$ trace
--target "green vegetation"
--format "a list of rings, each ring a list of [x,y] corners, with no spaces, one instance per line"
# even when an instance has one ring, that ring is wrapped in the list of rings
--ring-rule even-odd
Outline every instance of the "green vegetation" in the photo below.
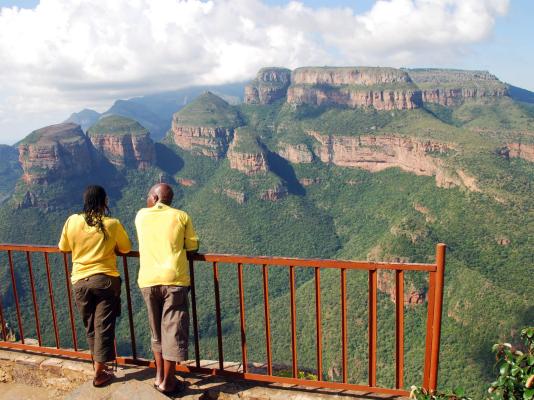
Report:
[[[79,211],[83,186],[90,181],[102,184],[109,190],[111,209],[135,238],[133,220],[138,209],[145,206],[146,190],[163,177],[172,182],[176,193],[174,205],[190,213],[200,237],[202,252],[345,259],[406,260],[413,262],[433,262],[436,242],[448,244],[445,284],[439,387],[464,387],[475,399],[483,398],[494,376],[492,356],[486,351],[494,342],[508,342],[517,348],[520,328],[533,321],[532,284],[534,229],[533,163],[521,159],[504,157],[495,151],[515,140],[530,144],[534,127],[532,107],[506,98],[490,101],[473,101],[451,109],[434,106],[419,110],[380,112],[370,109],[350,109],[334,107],[294,107],[279,101],[269,105],[246,105],[232,106],[208,92],[176,115],[182,125],[237,127],[238,151],[265,153],[271,171],[248,176],[229,167],[229,162],[196,155],[175,146],[169,136],[157,145],[158,165],[147,170],[101,170],[97,175],[74,181],[29,186],[19,182],[11,200],[0,206],[0,242],[56,244],[64,219],[71,213]],[[291,164],[274,153],[283,143],[304,144],[313,150],[314,139],[306,133],[310,130],[332,135],[393,135],[447,143],[452,151],[433,155],[444,169],[455,174],[460,170],[475,179],[480,191],[436,187],[435,176],[418,176],[394,168],[375,173],[360,169],[344,168],[315,161],[308,164]],[[367,272],[347,271],[349,380],[352,384],[367,382]],[[321,273],[324,379],[341,380],[340,293],[340,271],[322,269]],[[314,295],[314,270],[296,267],[297,331],[298,367],[308,380],[316,376]],[[274,265],[269,271],[273,363],[291,365],[288,270]],[[264,362],[266,357],[261,266],[244,265],[247,342],[249,361]],[[224,360],[240,360],[240,328],[236,265],[219,264]],[[200,333],[200,358],[218,358],[212,264],[197,262],[195,272]],[[426,304],[411,304],[405,306],[405,386],[421,385],[425,338]],[[380,292],[378,298],[378,385],[391,387],[394,383],[395,319],[394,305],[388,292]],[[137,263],[130,259],[129,266],[138,355],[151,356],[145,308],[135,283]],[[71,345],[69,321],[61,258],[54,256],[51,266],[63,347]],[[54,345],[44,262],[35,254],[34,265],[41,316],[45,343]],[[28,337],[36,337],[24,254],[16,254],[16,273],[24,314],[24,327]],[[3,307],[9,324],[16,327],[9,271],[6,267],[0,271]],[[428,274],[412,272],[405,274],[406,294],[427,292]],[[118,345],[121,353],[130,354],[128,321],[125,307],[118,326]],[[27,190],[35,194],[46,206],[16,209]],[[289,193],[277,201],[260,200],[266,189],[287,188]],[[231,197],[237,193],[245,194],[243,204]],[[392,277],[386,273],[378,276],[385,285]],[[0,265],[8,266],[5,254],[0,254]],[[174,183],[186,179],[192,183],[188,187]]]
[[[89,136],[104,135],[118,135],[116,136],[128,135],[135,136],[148,134],[148,130],[136,121],[132,119],[116,115],[111,115],[99,119],[95,124],[91,126],[87,132]]]
[[[221,128],[234,128],[241,125],[240,117],[237,111],[229,104],[226,101],[210,92],[205,92],[175,114],[174,119],[179,125],[186,126],[220,127]]]
[[[497,380],[492,383],[489,391],[491,400],[517,399],[532,400],[534,397],[534,327],[523,328],[521,336],[524,342],[524,346],[523,351],[514,348],[508,343],[494,345],[493,350],[496,354],[497,362],[495,366],[499,373]]]
[[[49,144],[60,141],[60,142],[65,143],[81,140],[83,140],[85,136],[79,125],[71,123],[63,123],[45,127],[34,131],[27,136],[21,141],[17,143],[17,145],[22,144],[37,144],[35,143]]]

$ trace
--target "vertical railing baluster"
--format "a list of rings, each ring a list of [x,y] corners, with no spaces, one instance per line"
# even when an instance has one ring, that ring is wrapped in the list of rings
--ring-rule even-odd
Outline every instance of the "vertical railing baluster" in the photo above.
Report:
[[[341,280],[340,284],[341,288],[341,325],[342,347],[342,382],[347,383],[348,370],[347,365],[348,365],[347,360],[347,315],[346,292],[346,269],[342,267],[340,275]]]
[[[243,268],[242,263],[237,263],[238,273],[238,285],[239,289],[240,311],[240,322],[241,338],[241,342],[243,373],[247,373],[247,356],[246,333],[245,308],[244,298],[243,277]]]
[[[321,296],[320,273],[320,268],[316,266],[315,271],[315,300],[316,322],[316,349],[317,371],[317,375],[318,381],[322,381],[323,372],[322,367],[322,330],[321,307]]]
[[[266,264],[263,264],[262,271],[263,282],[264,312],[266,343],[267,370],[267,374],[271,376],[273,375],[272,364],[271,341],[270,316],[269,294],[268,279],[268,268]]]
[[[291,339],[292,361],[292,372],[293,378],[298,378],[298,371],[297,348],[296,321],[296,313],[295,278],[295,273],[294,266],[290,266],[290,291],[291,313]]]
[[[136,341],[134,327],[133,315],[131,297],[131,293],[130,286],[128,264],[127,257],[128,256],[124,255],[122,256],[123,262],[124,275],[125,281],[125,285],[127,304],[128,316],[131,341],[131,346],[133,360],[137,358]]]
[[[24,337],[24,333],[21,316],[20,310],[20,306],[19,301],[15,275],[13,259],[11,250],[8,250],[8,257],[10,268],[11,276],[13,291],[15,302],[17,318],[19,334],[22,345],[25,343]]]
[[[4,316],[3,309],[2,299],[3,295],[1,293],[0,296],[0,319],[1,329],[3,340],[3,341],[7,341],[7,334],[6,329]]]
[[[26,256],[29,274],[31,289],[32,299],[36,326],[36,330],[38,341],[39,346],[42,346],[42,341],[40,329],[40,325],[38,307],[36,296],[32,264],[31,256],[29,251],[26,251]]]
[[[190,253],[189,258],[190,286],[191,294],[191,303],[193,324],[194,340],[195,355],[195,359],[196,367],[199,368],[200,366],[199,340],[198,323],[196,300],[195,279],[194,270],[194,262],[193,257]]]
[[[369,373],[368,371],[369,386],[374,387],[376,386],[376,381],[377,343],[377,269],[369,270],[369,319],[368,323],[369,339]]]
[[[219,369],[222,370],[224,369],[223,344],[222,337],[221,312],[220,303],[219,280],[219,276],[218,263],[213,261],[213,272],[214,284],[215,298],[216,316],[217,334],[217,338],[219,361]]]
[[[396,270],[395,273],[396,282],[395,289],[396,322],[396,388],[399,389],[404,386],[404,270]]]
[[[432,339],[433,331],[434,314],[435,292],[435,276],[436,272],[429,272],[429,286],[427,298],[428,298],[427,305],[427,322],[425,344],[425,357],[424,361],[423,382],[423,388],[429,389],[429,385],[431,364]]]
[[[49,296],[52,314],[54,332],[55,338],[56,348],[59,349],[60,347],[60,341],[58,328],[57,323],[56,311],[55,306],[53,290],[49,261],[48,253],[43,252],[45,263],[47,275],[48,288],[49,292]]]
[[[68,299],[69,313],[71,328],[72,337],[74,350],[78,352],[78,346],[74,315],[72,304],[72,297],[71,288],[70,275],[68,269],[68,263],[67,254],[63,252],[63,260],[65,275],[67,289]]]
[[[429,390],[436,390],[437,386],[439,363],[440,338],[441,334],[441,324],[443,299],[444,277],[445,259],[446,245],[441,243],[436,246],[436,264],[437,268],[436,273],[434,310],[433,319],[434,317],[432,340],[431,365],[430,369],[429,386]]]

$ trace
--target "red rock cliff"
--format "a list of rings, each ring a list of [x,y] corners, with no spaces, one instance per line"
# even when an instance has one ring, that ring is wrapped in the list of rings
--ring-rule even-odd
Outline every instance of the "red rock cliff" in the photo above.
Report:
[[[229,148],[227,156],[229,160],[231,168],[242,172],[248,175],[253,175],[257,173],[268,171],[267,159],[265,153],[259,144],[256,137],[247,130],[238,129],[235,133],[233,141]]]
[[[294,105],[305,104],[315,105],[328,104],[339,104],[354,108],[359,107],[373,107],[378,110],[411,109],[420,107],[422,103],[420,90],[415,86],[406,72],[392,68],[366,67],[342,68],[326,67],[322,68],[313,67],[311,68],[299,68],[293,71],[291,78],[291,84],[287,93],[287,102]]]
[[[89,129],[88,135],[95,149],[114,165],[120,167],[126,167],[144,169],[154,164],[155,160],[155,147],[148,131],[137,122],[128,118],[117,116],[108,116],[99,121]]]
[[[48,183],[58,179],[71,178],[89,173],[93,167],[93,161],[91,155],[91,145],[80,126],[72,123],[63,123],[42,128],[33,132],[19,144],[19,160],[23,169],[23,180],[27,183]]]

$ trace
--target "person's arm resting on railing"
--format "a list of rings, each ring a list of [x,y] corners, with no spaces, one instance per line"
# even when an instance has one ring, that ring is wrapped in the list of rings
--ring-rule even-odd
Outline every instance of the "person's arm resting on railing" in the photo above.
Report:
[[[125,254],[131,251],[132,247],[131,241],[130,240],[124,228],[120,222],[117,224],[116,239],[116,251]]]
[[[67,231],[69,220],[70,218],[66,220],[66,221],[63,228],[58,246],[59,248],[62,252],[70,252],[73,250],[72,249],[69,243],[67,235]]]
[[[185,228],[184,241],[186,252],[191,253],[196,253],[199,248],[199,240],[197,234],[196,234],[190,217],[188,215]]]

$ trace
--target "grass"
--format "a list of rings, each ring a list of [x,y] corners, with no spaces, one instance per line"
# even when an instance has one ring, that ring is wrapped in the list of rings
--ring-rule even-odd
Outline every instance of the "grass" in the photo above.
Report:
[[[136,136],[146,135],[149,131],[133,119],[115,115],[111,115],[102,118],[89,128],[88,132],[88,136],[106,135],[119,136],[127,135]]]

